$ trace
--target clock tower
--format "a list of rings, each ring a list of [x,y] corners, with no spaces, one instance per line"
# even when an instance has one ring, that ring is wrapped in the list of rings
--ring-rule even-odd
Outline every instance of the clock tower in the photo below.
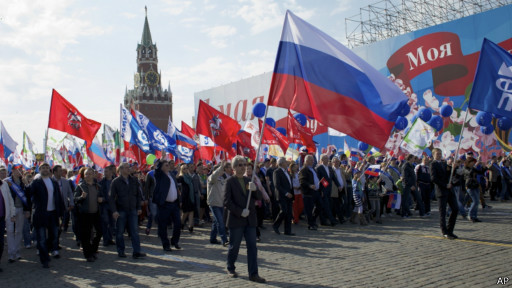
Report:
[[[134,76],[134,87],[130,90],[126,89],[124,99],[124,106],[128,109],[133,108],[139,111],[150,119],[156,126],[166,132],[169,119],[170,118],[172,122],[172,94],[169,83],[167,89],[163,90],[161,82],[161,74],[158,68],[158,50],[155,43],[153,43],[149,26],[147,15],[147,6],[144,25],[141,41],[137,46],[137,56],[136,60],[137,66],[137,70]]]

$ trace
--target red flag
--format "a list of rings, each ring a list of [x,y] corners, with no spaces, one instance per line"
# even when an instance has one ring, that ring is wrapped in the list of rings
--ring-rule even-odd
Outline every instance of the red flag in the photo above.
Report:
[[[101,126],[101,123],[88,119],[81,113],[69,102],[64,98],[55,90],[53,88],[48,127],[50,128],[68,133],[84,140],[89,144],[86,145],[90,146],[94,137]]]
[[[238,134],[237,147],[237,154],[242,155],[248,157],[253,160],[256,158],[256,152],[254,148],[251,144],[251,134],[245,131],[243,131]]]
[[[289,143],[288,139],[282,134],[270,125],[265,125],[265,127],[263,135],[262,144],[277,145],[279,145],[283,151],[283,153],[286,153],[287,149],[288,149]],[[259,119],[259,124],[260,130],[261,132],[262,123],[261,119],[260,121]]]
[[[327,188],[329,184],[327,180],[324,178],[322,178],[319,182],[326,188]]]
[[[209,137],[219,146],[228,151],[232,150],[233,143],[236,143],[237,135],[238,132],[241,128],[240,124],[234,119],[220,112],[201,100],[200,101],[197,122],[196,133]]]
[[[195,137],[196,133],[193,128],[192,129],[189,125],[182,121],[181,124],[181,132],[185,135],[193,139],[197,138]]]
[[[292,115],[289,110],[288,112],[287,131],[289,140],[293,143],[299,144],[306,147],[310,153],[314,153],[316,150],[316,146],[313,140],[313,134],[309,128],[302,126]]]

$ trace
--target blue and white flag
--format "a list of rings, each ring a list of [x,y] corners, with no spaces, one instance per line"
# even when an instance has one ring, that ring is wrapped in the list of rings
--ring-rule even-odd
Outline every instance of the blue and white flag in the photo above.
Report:
[[[142,130],[145,132],[148,137],[149,144],[152,151],[165,151],[171,154],[176,148],[176,143],[175,139],[165,133],[151,122],[149,118],[148,118],[140,112],[134,109],[135,113],[137,122]]]
[[[468,107],[482,111],[493,113],[497,115],[504,116],[508,118],[512,118],[512,55],[507,51],[484,37],[483,45],[480,54],[473,85],[470,97]]]
[[[124,108],[121,103],[120,109],[121,107],[120,114],[120,122],[121,138],[125,142],[137,145],[140,149],[146,153],[151,153],[150,144],[148,138],[146,134],[139,125],[134,117],[130,113],[127,109]]]
[[[195,140],[187,136],[182,133],[175,127],[170,118],[169,117],[168,125],[167,134],[175,140],[176,145],[176,149],[170,152],[179,159],[186,163],[191,163],[194,159],[194,152],[197,148],[197,144]]]

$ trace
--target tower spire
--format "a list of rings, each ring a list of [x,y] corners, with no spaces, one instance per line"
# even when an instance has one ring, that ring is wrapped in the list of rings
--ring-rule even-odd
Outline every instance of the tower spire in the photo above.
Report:
[[[142,37],[141,42],[142,45],[146,47],[148,47],[152,45],[153,44],[150,30],[147,15],[147,6],[145,6],[145,20]]]

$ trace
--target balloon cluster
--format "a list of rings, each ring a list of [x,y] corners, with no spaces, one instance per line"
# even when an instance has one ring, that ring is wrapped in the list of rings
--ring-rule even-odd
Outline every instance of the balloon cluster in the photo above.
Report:
[[[497,119],[497,126],[500,130],[507,131],[512,128],[512,120],[506,117],[505,117],[487,112],[479,111],[481,112],[478,112],[475,119],[478,125],[480,125],[480,130],[483,134],[488,135],[492,134],[494,131],[494,126],[492,125],[492,121],[493,117]]]
[[[446,105],[441,106],[440,111],[441,116],[437,115],[432,115],[432,111],[428,108],[424,107],[418,110],[417,114],[415,114],[411,120],[412,124],[417,118],[419,118],[431,126],[437,131],[442,130],[444,125],[443,117],[450,117],[453,112],[453,107],[445,104]],[[395,123],[395,128],[401,131],[407,128],[409,122],[406,117],[410,111],[410,107],[407,105],[405,105],[399,109],[398,113],[399,115]]]

